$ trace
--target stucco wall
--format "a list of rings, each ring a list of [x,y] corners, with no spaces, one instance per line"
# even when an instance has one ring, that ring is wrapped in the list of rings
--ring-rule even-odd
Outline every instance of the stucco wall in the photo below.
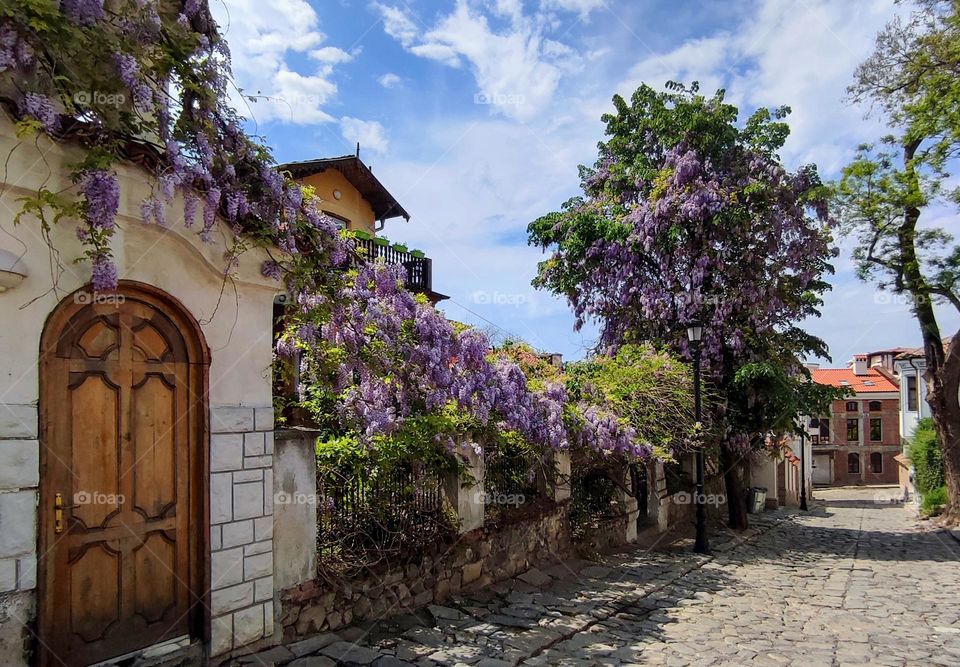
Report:
[[[120,278],[146,283],[164,290],[180,302],[200,324],[212,357],[209,372],[209,403],[214,444],[211,454],[211,510],[217,523],[262,519],[262,530],[252,530],[250,545],[239,544],[244,556],[232,562],[216,553],[225,548],[219,527],[212,537],[211,581],[231,580],[239,562],[244,583],[253,564],[248,556],[272,554],[272,433],[271,383],[272,305],[280,285],[260,275],[265,253],[255,249],[244,254],[224,284],[225,250],[232,239],[227,225],[218,225],[210,244],[182,225],[182,202],[178,199],[167,209],[169,228],[140,223],[139,203],[151,194],[151,178],[136,166],[118,166],[121,194],[117,231],[111,243]],[[38,362],[39,339],[48,316],[58,303],[90,280],[90,264],[72,262],[83,252],[70,222],[51,228],[47,245],[37,220],[27,217],[15,228],[12,219],[21,206],[17,199],[34,195],[41,186],[55,192],[71,188],[67,165],[80,157],[76,147],[58,145],[44,139],[18,142],[8,119],[0,114],[0,152],[6,161],[0,201],[0,248],[20,257],[16,269],[28,276],[19,286],[0,294],[0,476],[0,665],[24,665],[28,633],[22,626],[34,618],[39,435],[38,414],[39,383]],[[262,501],[258,512],[240,507],[252,503],[254,479],[260,479]],[[259,602],[260,635],[270,630],[264,618],[269,602]],[[219,615],[229,619],[232,633],[237,608]],[[241,610],[252,617],[253,603]],[[214,623],[214,639],[224,645]]]
[[[362,230],[373,233],[376,220],[372,207],[361,195],[359,191],[336,169],[330,168],[320,173],[314,174],[298,180],[304,184],[313,187],[317,195],[322,201],[321,208],[328,213],[332,213],[347,219],[351,223],[347,226],[352,230]],[[335,189],[341,193],[340,200],[336,199],[334,195]]]

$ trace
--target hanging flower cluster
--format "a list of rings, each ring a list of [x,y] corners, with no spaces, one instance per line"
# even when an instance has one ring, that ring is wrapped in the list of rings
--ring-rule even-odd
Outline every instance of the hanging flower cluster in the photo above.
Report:
[[[296,349],[302,351],[303,377],[312,382],[330,382],[337,393],[342,422],[362,435],[366,441],[396,432],[407,420],[453,407],[459,413],[469,416],[477,428],[489,427],[520,434],[526,441],[545,449],[565,450],[574,442],[600,451],[647,457],[652,452],[633,429],[609,410],[570,402],[564,382],[553,379],[540,383],[529,377],[516,359],[527,352],[493,350],[485,335],[473,329],[458,330],[435,309],[403,288],[404,268],[380,263],[360,265],[353,279],[328,300],[302,294],[298,299],[297,323],[278,344],[278,353],[290,357]]]
[[[393,433],[408,420],[454,407],[479,425],[519,434],[528,442],[560,451],[577,442],[604,452],[649,455],[649,449],[612,410],[570,400],[561,378],[532,383],[514,358],[492,351],[488,339],[474,330],[461,330],[403,287],[403,267],[350,263],[353,245],[320,210],[312,192],[279,173],[267,148],[244,132],[241,120],[229,105],[230,56],[204,1],[117,0],[106,7],[103,0],[64,0],[59,3],[21,3],[0,15],[0,99],[18,123],[18,132],[40,132],[58,140],[77,140],[86,150],[71,175],[76,188],[69,194],[41,191],[23,207],[46,223],[46,210],[55,208],[54,220],[78,219],[77,236],[85,244],[95,292],[115,290],[119,276],[110,249],[121,199],[121,185],[116,166],[135,154],[152,174],[153,191],[140,204],[141,223],[191,227],[204,241],[211,241],[219,219],[227,222],[235,237],[225,260],[225,274],[251,244],[265,248],[274,256],[261,267],[264,276],[284,282],[294,304],[276,352],[291,359],[298,349],[309,374],[332,387],[342,422],[368,440]]]
[[[231,58],[225,41],[220,37],[206,3],[196,0],[168,3],[157,0],[119,0],[106,9],[102,0],[65,0],[60,3],[20,3],[0,17],[0,93],[23,130],[36,130],[57,138],[75,138],[86,145],[86,155],[71,175],[77,185],[76,200],[41,191],[31,212],[38,213],[47,207],[60,208],[58,217],[81,217],[77,235],[88,247],[86,254],[92,264],[95,291],[115,290],[118,275],[109,248],[119,204],[119,181],[113,166],[135,151],[149,155],[143,162],[155,173],[155,191],[140,204],[141,220],[146,224],[193,226],[199,210],[202,223],[197,232],[209,242],[218,214],[227,220],[238,239],[225,263],[228,268],[250,243],[279,248],[288,256],[309,256],[310,261],[282,259],[285,272],[297,272],[299,285],[321,289],[330,265],[343,265],[349,253],[332,221],[318,210],[314,196],[279,173],[266,147],[246,134],[227,97]],[[265,266],[265,274],[279,279],[283,273]],[[175,201],[183,201],[182,210],[171,210]]]

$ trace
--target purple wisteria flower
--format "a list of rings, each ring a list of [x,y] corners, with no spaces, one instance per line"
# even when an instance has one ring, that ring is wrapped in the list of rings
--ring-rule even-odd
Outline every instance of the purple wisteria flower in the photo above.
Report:
[[[54,133],[59,131],[60,127],[59,114],[55,108],[53,102],[46,96],[36,93],[29,92],[25,94],[20,102],[19,107],[20,111],[23,115],[31,117],[41,122],[45,130],[49,133]]]
[[[278,263],[269,259],[263,263],[261,268],[261,272],[264,276],[278,281],[282,279],[282,269]]]
[[[119,185],[116,174],[106,170],[98,169],[85,172],[81,175],[78,183],[86,203],[86,216],[89,223],[96,229],[110,230],[114,228],[116,214],[119,207],[120,193]]]
[[[116,267],[112,260],[105,256],[101,255],[94,258],[92,266],[92,284],[94,292],[98,293],[116,291],[118,284],[118,276]]]
[[[93,25],[104,17],[104,11],[103,0],[62,0],[61,7],[65,14],[76,24],[81,26],[88,27]]]

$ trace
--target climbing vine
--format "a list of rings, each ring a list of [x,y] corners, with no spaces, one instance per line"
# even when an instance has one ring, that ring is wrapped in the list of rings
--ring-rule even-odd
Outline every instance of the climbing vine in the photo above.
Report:
[[[482,333],[450,323],[423,299],[404,288],[402,267],[364,262],[351,238],[320,210],[316,193],[282,173],[262,140],[245,132],[243,120],[231,106],[230,52],[204,1],[137,0],[22,0],[0,4],[0,103],[14,120],[19,139],[46,138],[82,147],[81,158],[69,167],[73,187],[60,192],[43,187],[22,201],[16,224],[73,225],[85,249],[80,261],[89,261],[95,292],[116,290],[119,275],[111,251],[121,199],[118,165],[135,161],[150,174],[151,193],[139,203],[143,225],[184,225],[209,243],[219,220],[234,232],[225,257],[224,279],[228,278],[240,254],[256,246],[271,256],[262,266],[263,274],[283,285],[289,297],[285,326],[276,348],[278,365],[296,365],[307,381],[302,402],[308,407],[337,417],[331,436],[349,435],[370,448],[427,436],[454,450],[457,435],[491,429],[511,434],[544,449],[564,450],[572,443],[638,456],[650,456],[651,450],[634,423],[596,399],[572,403],[561,371],[546,372],[531,349],[518,347],[495,351]]]

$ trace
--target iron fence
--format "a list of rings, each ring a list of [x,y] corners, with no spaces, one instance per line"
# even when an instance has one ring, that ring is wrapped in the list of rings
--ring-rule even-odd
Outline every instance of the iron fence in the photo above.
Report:
[[[340,571],[372,566],[382,561],[413,555],[426,544],[433,543],[451,527],[444,506],[441,475],[423,470],[412,463],[384,468],[374,467],[366,468],[317,466],[318,507],[317,523],[318,562],[321,570]]]

